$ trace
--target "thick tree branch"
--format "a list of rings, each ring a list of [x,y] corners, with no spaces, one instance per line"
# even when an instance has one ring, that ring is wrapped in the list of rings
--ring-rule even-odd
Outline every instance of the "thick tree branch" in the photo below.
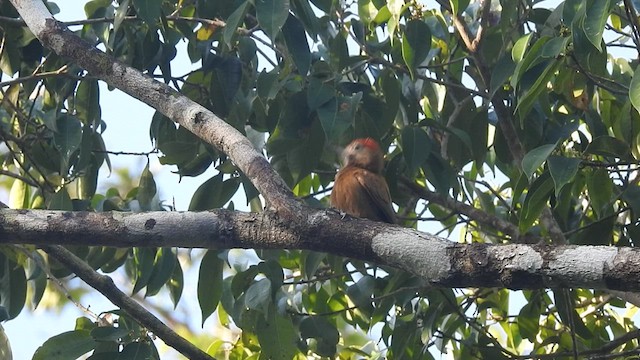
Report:
[[[185,356],[190,359],[212,360],[213,358],[201,350],[196,347],[190,342],[180,336],[152,314],[127,295],[120,291],[109,276],[99,274],[94,270],[84,261],[63,247],[58,245],[47,245],[42,247],[45,252],[72,271],[80,278],[89,285],[104,295],[115,305],[124,310],[137,321],[151,331],[168,345],[172,347]]]
[[[84,244],[125,247],[138,246],[173,247],[283,249],[301,249],[325,252],[393,266],[421,277],[425,282],[444,287],[498,287],[516,289],[558,288],[577,287],[631,291],[640,289],[640,249],[597,246],[574,246],[459,244],[411,229],[342,216],[334,211],[307,211],[301,215],[306,220],[296,224],[270,210],[259,214],[218,210],[210,212],[89,213],[36,210],[0,210],[0,243],[48,245],[52,244],[71,245]]]

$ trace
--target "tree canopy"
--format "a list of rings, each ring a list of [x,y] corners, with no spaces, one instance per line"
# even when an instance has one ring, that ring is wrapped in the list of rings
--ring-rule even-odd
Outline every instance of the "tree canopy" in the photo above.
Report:
[[[0,2],[0,71],[1,181],[9,191],[8,208],[0,210],[0,301],[6,321],[39,307],[47,289],[80,306],[86,289],[106,296],[117,309],[78,318],[74,329],[63,329],[39,348],[33,359],[74,359],[88,353],[91,359],[158,359],[155,336],[190,359],[437,358],[439,353],[456,358],[509,359],[612,358],[639,354],[640,330],[632,318],[640,304],[640,286],[640,254],[633,246],[639,239],[640,75],[635,76],[640,46],[640,21],[632,1],[570,0],[547,6],[538,1],[280,0],[90,0],[84,6],[86,18],[61,24],[49,18],[60,10],[55,2],[34,0]],[[116,187],[97,193],[99,174],[112,170],[109,158],[119,153],[102,140],[110,125],[102,119],[100,81],[156,108],[148,134],[126,134],[134,139],[150,136],[156,151],[139,156],[156,156],[183,177],[198,177],[213,167],[217,172],[196,190],[187,209],[175,209],[160,197],[149,165],[140,173],[137,185]],[[327,208],[340,147],[361,136],[375,138],[385,151],[385,173],[401,226],[355,219]],[[220,323],[218,334],[174,332],[172,309],[181,305],[187,270],[199,265],[196,316]],[[185,43],[192,70],[178,75],[171,67]],[[461,233],[454,243],[422,231],[426,228]],[[251,212],[237,212],[231,198],[241,190]],[[77,291],[68,281],[74,274],[88,284]],[[128,279],[126,284],[113,284],[111,272]],[[170,299],[171,305],[148,302],[148,298]],[[162,313],[160,321],[148,309]]]

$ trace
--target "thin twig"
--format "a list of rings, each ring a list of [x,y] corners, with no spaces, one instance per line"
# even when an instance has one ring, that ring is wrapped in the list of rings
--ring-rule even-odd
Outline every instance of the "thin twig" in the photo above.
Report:
[[[100,317],[89,309],[89,308],[83,305],[72,297],[70,293],[66,288],[62,281],[52,274],[50,267],[45,264],[42,257],[36,255],[35,251],[28,250],[24,245],[11,245],[18,251],[22,253],[32,260],[46,275],[51,284],[61,293],[73,304],[84,313],[94,319],[99,321]]]
[[[122,155],[143,156],[148,156],[152,154],[156,154],[159,153],[159,149],[155,149],[147,152],[135,152],[119,151],[99,150],[92,150],[92,152],[97,153],[104,153],[112,155]]]
[[[0,87],[10,86],[11,85],[21,83],[32,80],[38,80],[67,74],[66,71],[68,68],[65,64],[62,68],[55,71],[44,72],[16,78],[11,80],[3,81],[5,82],[0,82]]]

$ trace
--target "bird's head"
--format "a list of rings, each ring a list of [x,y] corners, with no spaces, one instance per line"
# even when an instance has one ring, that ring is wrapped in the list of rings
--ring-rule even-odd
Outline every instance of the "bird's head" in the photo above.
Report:
[[[343,160],[345,166],[354,166],[363,168],[378,174],[382,173],[384,165],[383,158],[383,154],[377,142],[371,138],[360,138],[352,141],[343,151]]]

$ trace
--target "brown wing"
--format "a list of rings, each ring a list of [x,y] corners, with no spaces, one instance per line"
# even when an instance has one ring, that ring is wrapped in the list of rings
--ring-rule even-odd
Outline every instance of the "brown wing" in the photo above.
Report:
[[[356,177],[361,186],[363,187],[372,201],[375,210],[380,220],[390,223],[395,223],[396,221],[394,211],[391,204],[391,199],[387,183],[383,176],[371,172],[363,169],[360,171],[356,172]]]
[[[333,206],[351,215],[372,220],[395,223],[395,215],[391,206],[391,202],[387,184],[383,177],[367,170],[352,166],[348,166],[340,170],[336,178],[331,196],[331,202]]]

